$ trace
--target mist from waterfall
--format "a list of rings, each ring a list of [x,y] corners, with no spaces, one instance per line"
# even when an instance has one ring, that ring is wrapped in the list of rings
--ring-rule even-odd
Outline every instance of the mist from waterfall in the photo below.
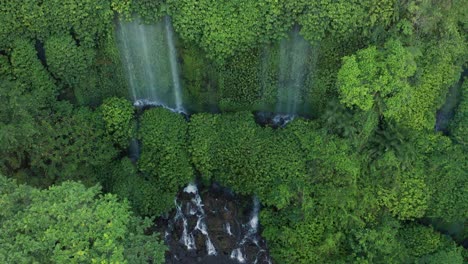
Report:
[[[127,21],[119,20],[117,27],[117,40],[130,92],[135,105],[140,107],[148,105],[161,106],[168,108],[176,112],[185,112],[182,97],[182,91],[174,37],[172,26],[170,18],[167,15],[163,20],[156,24],[144,24],[139,18],[135,18],[131,21]]]

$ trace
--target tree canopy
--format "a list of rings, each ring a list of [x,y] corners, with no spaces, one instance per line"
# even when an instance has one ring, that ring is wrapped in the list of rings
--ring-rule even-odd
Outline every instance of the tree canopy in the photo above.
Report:
[[[206,187],[216,182],[241,195],[258,197],[261,204],[260,230],[275,263],[462,263],[467,259],[468,177],[468,86],[466,82],[468,55],[468,0],[414,1],[377,0],[72,0],[0,1],[0,176],[0,263],[163,263],[166,248],[151,219],[169,216],[174,208],[174,198],[191,181]],[[170,109],[171,102],[146,102],[150,99],[131,97],[133,85],[172,98],[175,86],[185,109]],[[141,53],[129,52],[120,30],[132,20],[132,42]],[[129,73],[138,69],[146,69],[136,81]],[[142,54],[133,65],[127,56]]]
[[[72,182],[65,182],[59,186],[53,186],[45,190],[40,190],[24,185],[18,185],[13,181],[0,175],[0,190],[2,210],[0,216],[2,227],[0,238],[2,246],[0,250],[0,260],[5,263],[24,263],[28,262],[57,263],[145,263],[149,260],[159,263],[163,262],[165,246],[161,242],[156,234],[147,237],[143,233],[144,229],[148,227],[149,222],[133,215],[130,211],[127,203],[119,201],[115,195],[108,194],[102,195],[98,186],[87,188],[81,184]]]

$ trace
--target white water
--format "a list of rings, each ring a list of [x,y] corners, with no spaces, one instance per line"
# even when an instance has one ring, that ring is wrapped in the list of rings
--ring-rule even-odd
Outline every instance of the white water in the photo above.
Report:
[[[205,242],[207,254],[213,256],[217,255],[217,251],[211,240],[209,236],[208,229],[205,221],[206,215],[204,209],[203,210],[204,205],[200,195],[199,196],[197,185],[191,183],[182,190],[186,193],[195,196],[191,199],[191,203],[187,203],[187,210],[190,215],[196,215],[197,221],[195,228],[190,232],[188,232],[188,223],[187,218],[183,214],[181,206],[176,203],[176,214],[174,218],[174,222],[177,222],[181,218],[183,222],[183,230],[181,238],[181,242],[185,245],[188,250],[196,249],[194,234],[196,232],[200,232],[205,238]]]
[[[186,249],[191,250],[196,249],[195,240],[192,232],[188,233],[188,222],[186,218],[183,218],[183,231],[182,238],[183,244],[188,248]]]
[[[208,235],[207,228],[207,227],[202,218],[198,218],[197,223],[195,229],[200,231],[204,236]]]
[[[233,234],[231,230],[231,227],[229,222],[228,222],[224,224],[224,228],[226,232],[229,236],[233,236]]]
[[[260,203],[257,197],[254,197],[254,205],[251,217],[249,223],[250,227],[249,229],[249,233],[253,234],[257,233],[259,221],[258,216],[260,208]]]
[[[235,259],[240,263],[245,263],[246,261],[245,257],[240,248],[236,248],[238,249],[234,249],[231,253],[230,257],[231,259]]]
[[[294,120],[296,116],[292,114],[276,114],[273,118],[272,120],[273,124],[280,127],[284,127],[285,126],[290,122]]]
[[[184,109],[180,110],[175,108],[172,108],[166,105],[156,101],[152,101],[145,99],[139,99],[135,101],[134,100],[133,106],[137,108],[152,107],[161,107],[166,109],[172,112],[185,115],[186,113]]]
[[[256,236],[257,234],[259,222],[259,217],[260,203],[257,197],[254,197],[253,202],[253,207],[252,211],[247,227],[248,228],[246,233],[240,244],[241,245],[242,245],[249,240],[255,243],[256,244],[258,244],[258,240]]]
[[[254,197],[253,202],[253,207],[251,215],[248,223],[246,224],[247,230],[244,236],[238,245],[239,247],[232,251],[230,257],[233,259],[237,259],[238,262],[243,263],[245,262],[245,257],[242,248],[245,244],[249,241],[256,245],[256,246],[260,248],[259,254],[266,251],[260,247],[258,236],[259,216],[260,207],[260,203],[257,197]],[[270,259],[268,258],[265,260],[270,264]],[[255,260],[256,263],[258,260],[258,253]]]
[[[181,238],[181,242],[185,245],[188,250],[192,250],[196,249],[195,241],[194,237],[192,233],[188,233],[188,223],[187,219],[183,214],[181,206],[175,201],[176,209],[175,221],[181,219],[183,223],[183,232]]]
[[[174,35],[170,19],[167,16],[164,20],[156,24],[147,25],[142,23],[141,19],[135,18],[132,22],[119,21],[117,29],[117,38],[124,68],[128,82],[129,90],[134,101],[135,106],[139,107],[148,106],[162,106],[175,112],[184,113],[182,93],[176,47],[174,41]]]
[[[183,189],[183,191],[187,193],[196,194],[198,193],[198,189],[196,185],[192,183],[191,182],[188,186]]]
[[[216,248],[215,244],[210,236],[210,230],[208,226],[207,217],[205,213],[206,209],[196,184],[190,183],[183,190],[183,194],[188,201],[183,203],[184,207],[176,201],[176,212],[172,223],[178,224],[181,233],[179,241],[188,251],[195,251],[199,258],[204,256],[198,254],[205,246],[205,251],[208,256],[216,256],[219,254]],[[264,243],[258,233],[259,229],[259,221],[260,203],[258,199],[254,196],[253,204],[248,221],[241,225],[239,225],[240,229],[233,232],[231,224],[227,221],[221,224],[225,233],[229,235],[230,239],[235,239],[235,248],[232,248],[229,257],[239,263],[271,263],[266,248],[264,248]],[[251,250],[253,245],[257,248],[256,255],[251,255]],[[226,206],[220,210],[226,212],[230,212]],[[204,245],[200,243],[199,239],[203,239]],[[170,237],[165,240],[170,240]]]
[[[214,256],[217,255],[217,252],[208,235],[207,236],[206,244],[207,250],[208,255]]]
[[[182,107],[181,89],[177,59],[177,53],[175,49],[173,33],[172,24],[169,16],[165,16],[165,27],[166,33],[169,52],[169,57],[170,61],[172,78],[174,86],[173,92],[174,94],[175,107],[176,111],[184,112],[183,105]]]

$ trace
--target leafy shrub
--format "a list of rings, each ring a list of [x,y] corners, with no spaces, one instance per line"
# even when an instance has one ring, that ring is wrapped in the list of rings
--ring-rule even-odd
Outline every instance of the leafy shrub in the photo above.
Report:
[[[101,107],[101,110],[105,124],[107,134],[111,136],[115,144],[124,149],[128,147],[130,140],[134,133],[133,120],[134,109],[131,103],[127,100],[122,98],[113,97],[105,100]]]
[[[151,182],[152,186],[158,186],[157,190],[171,194],[175,194],[183,186],[193,180],[194,173],[189,158],[187,150],[187,123],[182,116],[171,112],[163,108],[156,108],[145,111],[141,118],[141,124],[138,132],[138,136],[142,143],[141,156],[138,162],[138,168],[149,181]]]

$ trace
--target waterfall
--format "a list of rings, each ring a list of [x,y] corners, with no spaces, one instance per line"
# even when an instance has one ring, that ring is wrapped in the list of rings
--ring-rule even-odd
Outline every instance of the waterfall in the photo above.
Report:
[[[178,196],[175,201],[176,208],[174,217],[169,220],[165,234],[165,240],[170,246],[173,255],[166,259],[167,263],[195,263],[196,261],[205,263],[271,263],[266,246],[266,242],[259,236],[259,224],[260,201],[254,196],[252,206],[249,212],[237,207],[239,200],[227,200],[227,191],[218,189],[218,196],[212,196],[213,189],[208,193],[203,193],[203,198],[196,184],[191,183],[186,186]]]
[[[157,97],[156,86],[156,82],[154,74],[154,70],[151,62],[151,55],[148,48],[149,42],[148,44],[147,35],[151,35],[149,31],[149,25],[137,25],[136,23],[132,23],[132,28],[133,26],[136,33],[137,31],[140,38],[142,40],[138,42],[140,48],[136,47],[142,52],[143,68],[144,77],[147,81],[147,88],[146,95],[147,97],[156,99]]]
[[[187,210],[189,215],[198,217],[195,228],[191,231],[189,231],[189,226],[187,217],[183,213],[182,207],[175,200],[176,208],[176,213],[174,218],[174,222],[176,223],[181,220],[183,229],[180,241],[189,251],[197,249],[195,241],[195,236],[196,232],[200,232],[205,238],[205,243],[207,255],[212,256],[217,256],[217,251],[210,238],[205,220],[206,216],[204,209],[203,210],[204,205],[200,196],[196,185],[192,183],[185,187],[183,191],[188,194],[192,195],[191,203],[187,203]]]
[[[246,262],[245,257],[242,252],[240,248],[239,248],[232,250],[231,256],[230,254],[231,259],[235,259],[240,263],[244,263]]]
[[[230,255],[231,259],[236,259],[240,263],[245,263],[245,254],[242,249],[247,242],[255,244],[259,249],[259,251],[254,262],[256,263],[261,255],[265,253],[265,250],[261,248],[259,241],[258,229],[259,223],[259,219],[260,203],[257,197],[253,197],[253,206],[251,214],[249,221],[246,225],[246,231],[244,236],[240,242],[238,243],[238,247],[233,250]],[[263,256],[266,263],[272,263],[271,262],[268,256]]]
[[[299,33],[299,28],[295,27],[288,35],[288,36],[280,41],[278,45],[268,46],[263,47],[259,75],[261,79],[259,84],[262,88],[263,98],[265,104],[263,110],[256,112],[256,121],[261,124],[270,125],[274,127],[283,127],[290,122],[299,114],[303,111],[306,106],[305,92],[312,81],[311,74],[317,60],[316,56],[317,54],[316,49],[309,44]]]
[[[310,46],[306,40],[299,35],[299,30],[297,27],[290,33],[288,38],[284,39],[280,42],[279,60],[278,81],[277,101],[276,108],[277,117],[273,118],[273,122],[278,125],[282,126],[291,121],[298,112],[298,108],[302,102],[302,92],[306,83],[307,75],[309,71],[308,66],[308,58],[310,51]]]
[[[181,89],[179,73],[178,65],[177,60],[177,54],[174,43],[172,24],[169,16],[166,16],[164,22],[165,20],[165,27],[166,33],[169,52],[169,57],[170,61],[172,78],[174,87],[173,92],[174,90],[174,100],[176,108],[176,111],[184,112],[183,105],[182,107]]]
[[[156,24],[144,24],[140,19],[135,18],[130,22],[119,20],[117,27],[117,40],[122,60],[123,65],[127,79],[130,93],[136,107],[153,106],[161,106],[169,109],[175,112],[185,113],[182,97],[182,91],[176,50],[172,25],[169,17],[165,17],[164,20]]]
[[[183,224],[183,231],[181,239],[181,242],[186,246],[187,250],[191,250],[196,249],[195,242],[195,240],[193,234],[188,232],[188,221],[182,211],[181,205],[178,204],[176,200],[175,199],[176,210],[175,221],[181,219]]]
[[[128,32],[127,28],[120,26],[120,30],[118,30],[118,39],[120,40],[121,46],[120,50],[121,52],[122,62],[126,67],[126,73],[127,79],[129,83],[129,87],[131,90],[130,92],[132,96],[134,102],[137,101],[136,82],[136,77],[134,74],[130,74],[135,71],[135,67],[132,60],[130,52],[129,44],[126,40],[131,38],[128,36]]]
[[[259,219],[258,216],[260,208],[260,203],[257,197],[254,197],[253,202],[253,208],[252,215],[249,221],[249,227],[250,225],[249,232],[249,233],[254,234],[256,234],[258,230]]]

